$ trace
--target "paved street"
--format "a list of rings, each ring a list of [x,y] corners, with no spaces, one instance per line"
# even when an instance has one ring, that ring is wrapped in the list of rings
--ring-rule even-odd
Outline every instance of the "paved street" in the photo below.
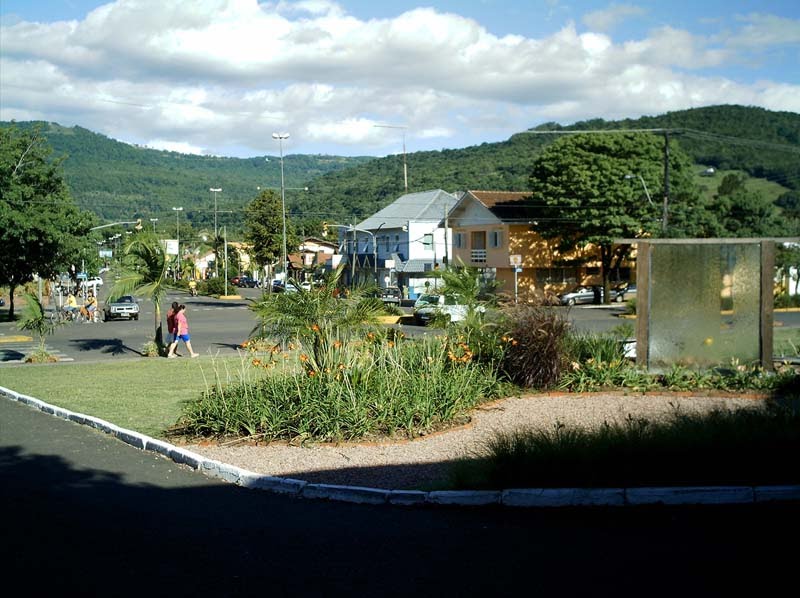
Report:
[[[772,595],[795,582],[794,551],[783,548],[800,530],[797,506],[783,505],[689,508],[527,510],[510,508],[450,508],[373,506],[295,499],[221,483],[88,428],[43,413],[2,398],[0,407],[0,509],[5,515],[0,560],[25,595],[106,596],[374,596],[490,596],[517,595],[669,596]]]
[[[169,293],[162,305],[162,322],[172,301],[186,304],[192,339],[194,349],[202,354],[234,355],[238,346],[247,339],[256,324],[255,316],[248,308],[250,301],[261,297],[261,289],[231,289],[242,299],[219,299],[201,296],[191,297],[188,292],[176,291]],[[140,301],[141,313],[138,321],[116,321],[87,324],[69,324],[58,329],[55,334],[47,338],[47,349],[62,361],[90,361],[138,357],[143,344],[154,337],[154,306],[148,301]],[[559,307],[552,308],[567,314],[576,329],[594,332],[606,331],[626,322],[635,325],[635,321],[620,319],[617,315],[623,312],[624,308],[616,304],[612,306],[576,306],[571,308]],[[0,364],[18,361],[33,350],[38,341],[28,333],[18,331],[14,323],[0,322]],[[800,312],[780,312],[774,317],[782,326],[800,328]],[[434,329],[405,324],[404,331],[411,336],[439,333]],[[100,291],[101,308],[107,292],[103,286]]]

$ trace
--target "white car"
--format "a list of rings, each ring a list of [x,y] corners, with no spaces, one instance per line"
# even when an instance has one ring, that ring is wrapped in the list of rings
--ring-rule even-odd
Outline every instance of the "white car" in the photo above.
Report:
[[[422,294],[416,301],[414,305],[413,315],[415,322],[419,325],[425,325],[435,318],[438,314],[443,314],[449,317],[449,322],[456,322],[465,320],[469,311],[469,306],[459,302],[459,295]],[[475,309],[480,312],[485,312],[485,308],[479,305]]]
[[[82,288],[97,287],[103,285],[103,281],[101,277],[94,277],[81,281],[80,286]]]

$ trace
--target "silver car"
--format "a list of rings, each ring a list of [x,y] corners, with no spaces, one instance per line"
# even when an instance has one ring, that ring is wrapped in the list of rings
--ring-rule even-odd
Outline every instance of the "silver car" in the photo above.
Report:
[[[127,319],[138,320],[139,316],[140,308],[135,298],[130,295],[125,295],[112,302],[107,302],[103,309],[103,318],[105,322],[113,319]]]

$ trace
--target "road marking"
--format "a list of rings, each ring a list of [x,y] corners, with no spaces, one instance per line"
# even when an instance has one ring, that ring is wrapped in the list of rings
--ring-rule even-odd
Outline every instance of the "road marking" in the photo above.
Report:
[[[2,335],[0,338],[0,343],[11,343],[28,342],[32,341],[32,337],[28,336],[18,335],[14,335],[8,336]]]

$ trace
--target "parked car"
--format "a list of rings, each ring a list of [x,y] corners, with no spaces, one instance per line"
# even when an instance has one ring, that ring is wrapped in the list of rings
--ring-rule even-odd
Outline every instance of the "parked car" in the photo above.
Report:
[[[120,297],[115,301],[106,303],[103,309],[103,318],[105,322],[113,319],[129,319],[138,320],[139,317],[140,307],[134,297],[130,295],[125,295]]]
[[[422,294],[416,301],[413,310],[413,315],[415,322],[419,325],[426,325],[438,315],[443,314],[447,316],[450,322],[457,322],[465,319],[469,311],[469,306],[460,302],[460,297],[456,295]],[[484,306],[479,306],[475,309],[482,312],[485,310]]]
[[[381,299],[385,304],[389,304],[400,305],[402,298],[402,293],[398,287],[386,287],[381,290]]]
[[[241,278],[241,276],[235,276],[231,278],[230,279],[229,283],[235,286],[238,286]]]
[[[89,278],[80,282],[80,287],[83,289],[91,287],[97,287],[103,285],[103,280],[100,276],[96,277]]]
[[[241,288],[257,288],[259,285],[259,281],[248,276],[236,277],[239,279],[234,284]]]
[[[289,280],[288,284],[284,284],[282,280],[273,280],[272,285],[272,292],[297,292],[300,284],[293,280]]]
[[[597,302],[602,303],[604,295],[602,286],[597,285],[587,286],[583,285],[569,292],[558,295],[559,301],[561,305],[591,304]],[[611,301],[622,301],[618,299],[619,291],[613,288],[610,291]]]

